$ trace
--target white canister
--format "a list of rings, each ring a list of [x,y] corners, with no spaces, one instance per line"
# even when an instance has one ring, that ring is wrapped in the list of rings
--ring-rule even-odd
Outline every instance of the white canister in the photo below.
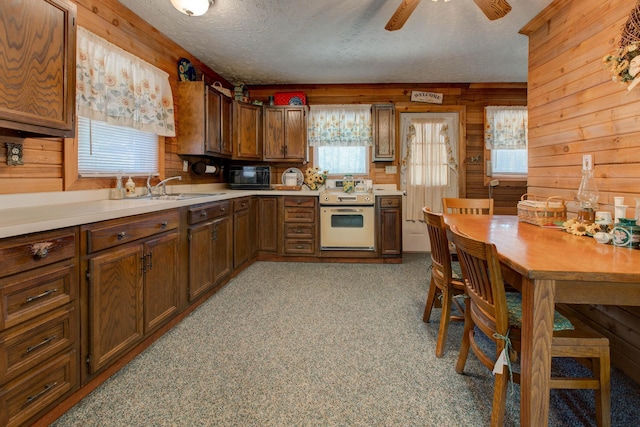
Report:
[[[297,174],[294,172],[287,172],[289,173],[285,173],[285,185],[288,186],[296,186],[297,184]]]

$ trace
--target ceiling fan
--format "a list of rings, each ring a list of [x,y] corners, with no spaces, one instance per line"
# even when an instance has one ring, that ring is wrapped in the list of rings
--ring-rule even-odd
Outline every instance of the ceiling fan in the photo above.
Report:
[[[393,31],[401,29],[412,13],[420,2],[420,0],[403,0],[385,27],[386,30]],[[507,0],[474,0],[475,3],[490,20],[494,20],[504,17],[511,9],[511,7]]]

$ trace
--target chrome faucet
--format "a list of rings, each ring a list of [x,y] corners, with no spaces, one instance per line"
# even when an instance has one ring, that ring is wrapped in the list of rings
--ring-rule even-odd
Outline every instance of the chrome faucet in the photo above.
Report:
[[[166,195],[166,184],[168,181],[175,180],[180,180],[183,178],[180,176],[175,176],[167,178],[159,182],[157,185],[153,186],[152,187],[150,183],[152,175],[149,175],[147,179],[146,185],[147,191],[147,195],[152,196],[155,191],[156,191],[158,187],[162,186],[162,191],[160,195]]]

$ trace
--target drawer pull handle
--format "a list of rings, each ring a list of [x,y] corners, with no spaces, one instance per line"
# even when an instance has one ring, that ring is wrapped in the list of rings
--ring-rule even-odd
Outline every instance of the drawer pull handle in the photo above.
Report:
[[[37,344],[27,347],[26,352],[27,354],[45,345],[50,343],[58,337],[54,334],[53,336],[45,338],[44,340]]]
[[[43,242],[39,243],[36,243],[32,245],[31,246],[31,250],[34,258],[38,259],[42,259],[46,257],[48,255],[49,251],[49,250],[53,244],[52,242]]]
[[[121,231],[123,232],[118,233],[117,238],[119,240],[121,240],[125,238],[126,236],[127,238],[127,233],[125,231]]]
[[[201,217],[207,217],[208,214],[207,211],[201,211]]]
[[[32,396],[28,396],[26,402],[28,404],[36,400],[46,393],[52,389],[58,384],[57,382],[53,382],[45,385],[42,391]]]
[[[57,287],[46,291],[38,295],[32,296],[26,298],[26,303],[29,303],[46,297],[58,291]]]
[[[296,245],[296,249],[301,249],[304,247],[301,245]]]
[[[225,211],[225,207],[221,207],[220,210],[220,212],[224,212]]]
[[[161,226],[162,229],[166,228],[168,225],[168,221],[162,221],[160,226]]]

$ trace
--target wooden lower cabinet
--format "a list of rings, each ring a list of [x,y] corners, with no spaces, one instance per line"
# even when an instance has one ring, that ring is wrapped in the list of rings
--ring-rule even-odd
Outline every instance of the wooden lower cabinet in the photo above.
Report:
[[[0,240],[0,258],[4,262],[0,274],[0,426],[13,426],[26,425],[58,403],[79,387],[77,374],[79,365],[77,354],[79,339],[77,316],[78,299],[77,262],[77,234],[75,227]]]
[[[87,307],[85,331],[83,333],[82,358],[86,363],[86,369],[83,373],[83,383],[95,374],[115,361],[128,350],[138,343],[149,333],[171,318],[178,311],[178,278],[179,260],[178,251],[179,229],[179,216],[177,211],[173,210],[82,226],[82,239],[83,263],[86,281],[83,296],[83,305]]]
[[[258,248],[259,253],[263,253],[278,254],[279,250],[278,204],[280,197],[276,196],[264,196],[257,199],[257,219],[256,223],[258,228],[257,230]]]
[[[401,196],[378,196],[376,202],[376,212],[378,228],[377,233],[379,257],[400,257],[402,254],[402,204]]]
[[[282,203],[283,207],[282,214],[283,240],[282,247],[283,255],[310,256],[316,256],[318,252],[317,225],[318,211],[317,207],[318,197],[304,197],[282,196]]]
[[[192,208],[189,211],[188,217],[189,227],[188,233],[189,245],[189,301],[193,301],[229,275],[232,270],[232,227],[229,201],[223,201]]]
[[[252,227],[252,218],[250,210],[250,197],[246,197],[232,200],[233,210],[233,233],[234,245],[233,243],[234,253],[233,262],[234,270],[248,262],[252,253],[251,246],[251,239],[254,237],[251,235]]]

